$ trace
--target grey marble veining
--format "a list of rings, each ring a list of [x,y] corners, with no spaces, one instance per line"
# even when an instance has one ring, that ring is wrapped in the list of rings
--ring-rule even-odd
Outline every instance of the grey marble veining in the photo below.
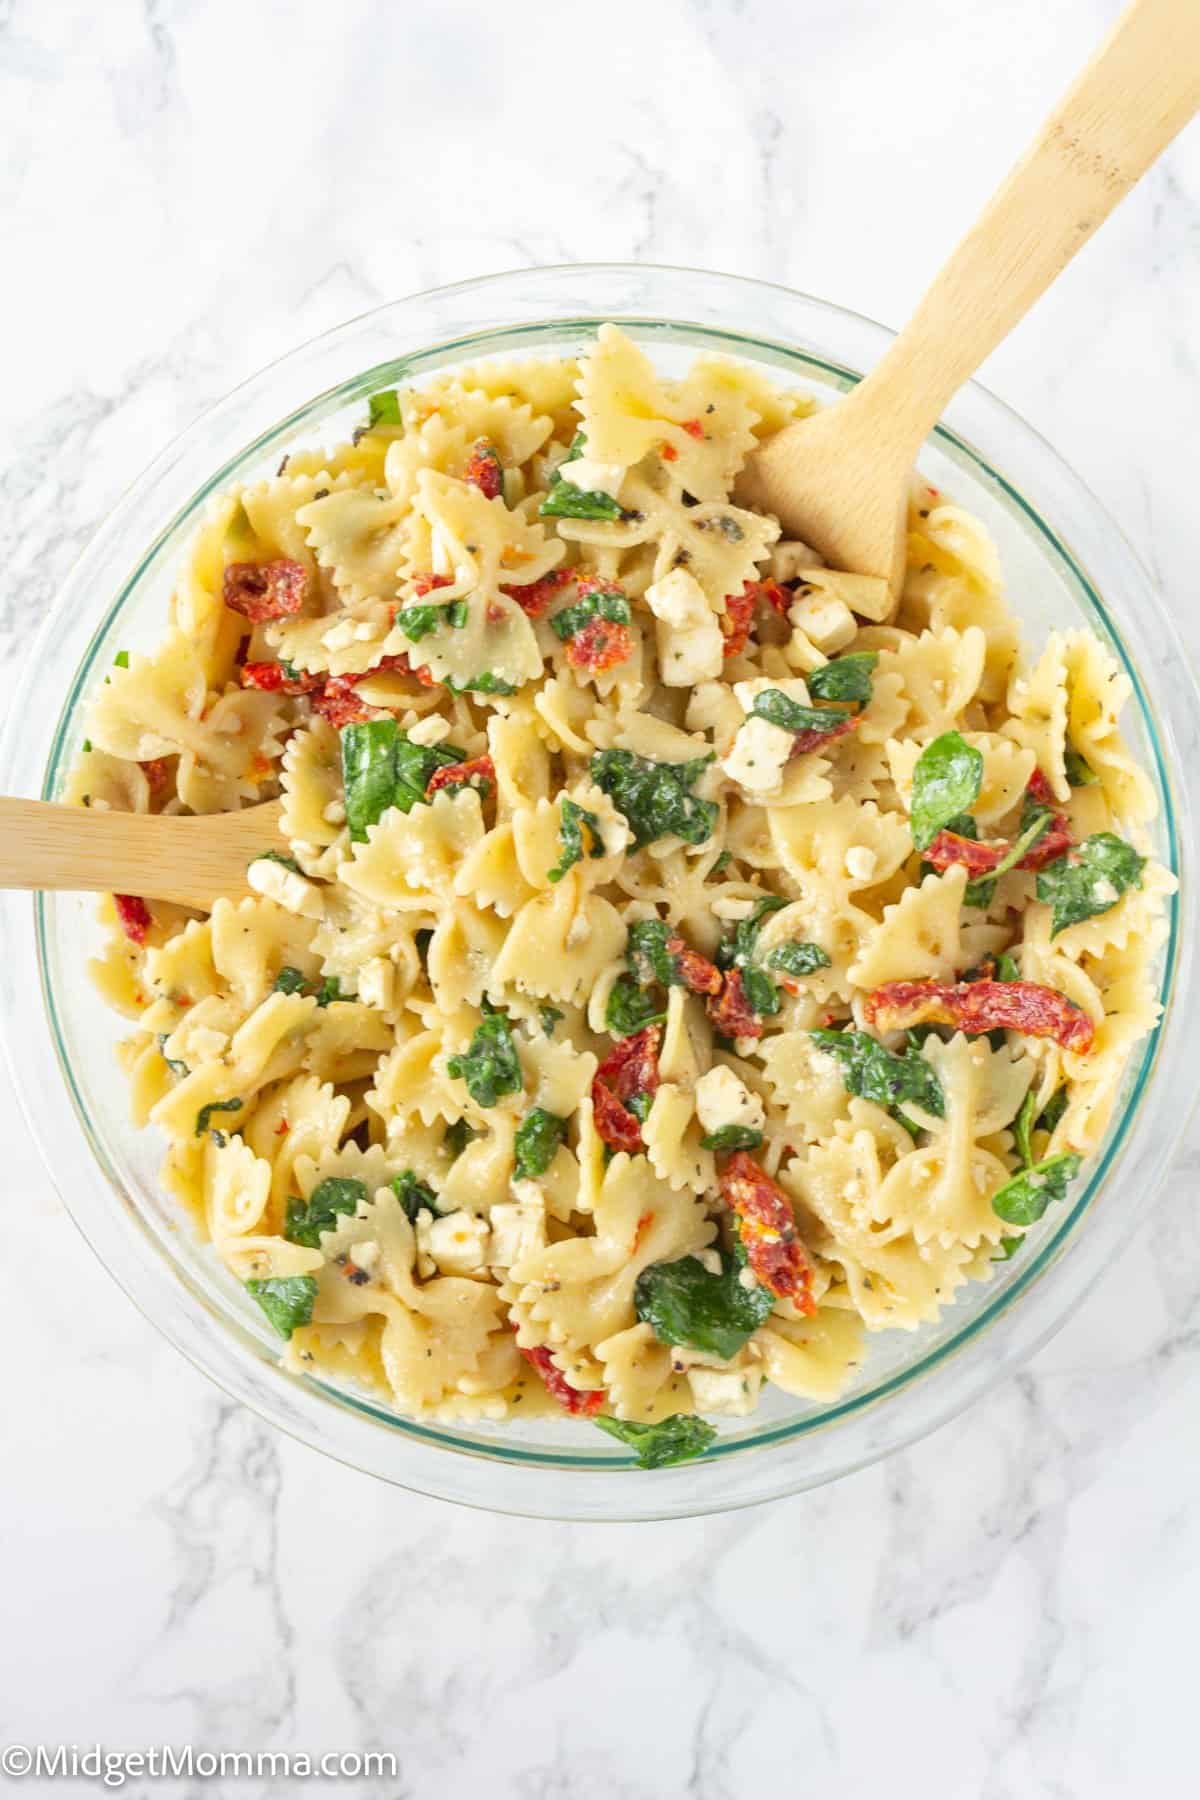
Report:
[[[395,1751],[399,1776],[353,1791],[436,1800],[486,1792],[501,1800],[739,1800],[773,1789],[962,1800],[1181,1800],[1194,1794],[1192,1641],[1200,1586],[1200,1230],[1193,1198],[1200,1155],[1195,1131],[1157,1210],[1072,1321],[1024,1371],[922,1445],[834,1487],[739,1516],[664,1526],[586,1528],[482,1517],[380,1487],[280,1437],[228,1402],[155,1336],[57,1211],[7,1086],[0,1095],[7,1178],[0,1297],[8,1342],[0,1548],[6,1620],[0,1740]],[[0,655],[10,680],[70,561],[111,504],[160,445],[239,379],[312,334],[395,294],[472,274],[544,261],[635,258],[724,268],[810,289],[895,324],[1116,9],[1108,0],[885,7],[876,0],[610,0],[604,8],[297,0],[4,0],[0,7],[0,205],[5,253],[0,342]],[[1200,416],[1200,130],[1171,151],[985,374],[1092,485],[1147,560],[1197,651],[1196,419]]]

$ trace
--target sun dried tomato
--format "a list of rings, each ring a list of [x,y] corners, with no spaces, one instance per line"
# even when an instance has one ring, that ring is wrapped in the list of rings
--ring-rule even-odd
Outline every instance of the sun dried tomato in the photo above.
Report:
[[[672,936],[667,939],[665,947],[668,954],[674,958],[675,970],[682,984],[694,994],[716,995],[720,992],[723,981],[722,973],[712,962],[686,944],[682,937]]]
[[[593,1080],[591,1092],[596,1130],[603,1142],[614,1151],[623,1151],[633,1154],[644,1148],[639,1121],[597,1076]]]
[[[1046,830],[1017,865],[1021,870],[1036,871],[1065,853],[1073,845],[1074,840],[1067,817],[1058,807],[1047,779],[1039,768],[1035,768],[1026,787],[1027,799],[1034,804],[1047,807],[1052,813],[1051,821]]]
[[[634,641],[631,629],[623,623],[610,621],[596,615],[568,640],[566,647],[566,658],[571,665],[590,674],[600,673],[628,659],[633,652]]]
[[[584,1390],[573,1387],[554,1363],[550,1351],[544,1346],[526,1347],[518,1346],[520,1352],[538,1372],[550,1393],[569,1414],[591,1416],[604,1404],[605,1390]]]
[[[611,1090],[624,1103],[637,1093],[654,1093],[659,1085],[658,1057],[664,1028],[659,1024],[652,1024],[618,1042],[598,1068],[596,1079]]]
[[[320,692],[312,696],[312,707],[336,729],[340,730],[347,724],[364,722],[378,716],[377,710],[369,707],[355,694],[353,678],[341,677],[330,677]]]
[[[943,871],[953,866],[963,866],[972,878],[988,874],[1002,860],[1007,848],[1005,844],[980,843],[947,830],[938,832],[923,853],[925,859],[936,870]]]
[[[723,653],[726,658],[742,653],[748,643],[757,603],[757,583],[747,580],[740,594],[725,596],[725,611],[720,617],[720,625],[725,638]]]
[[[740,1234],[749,1265],[763,1286],[779,1298],[790,1298],[801,1313],[812,1314],[817,1309],[811,1293],[813,1266],[796,1229],[794,1212],[788,1196],[745,1151],[736,1151],[725,1160],[719,1177],[722,1195],[740,1220]]]
[[[241,668],[241,682],[244,687],[267,691],[278,691],[290,695],[300,695],[309,693],[322,686],[328,678],[324,672],[299,672],[294,676],[286,675],[282,663],[277,661],[246,662]]]
[[[796,596],[788,589],[773,579],[765,579],[755,584],[758,590],[758,596],[762,599],[778,614],[786,618]]]
[[[240,562],[227,565],[224,570],[223,597],[225,605],[254,623],[284,618],[299,613],[307,594],[309,583],[308,571],[301,563],[286,559],[279,559],[265,563]]]
[[[1094,1023],[1088,1014],[1058,991],[1041,984],[1023,981],[1001,982],[986,980],[945,985],[931,981],[891,982],[871,992],[864,1007],[866,1021],[882,1030],[903,1029],[922,1023],[945,1024],[967,1032],[981,1033],[994,1029],[1012,1030],[1027,1036],[1053,1039],[1063,1048],[1085,1054],[1093,1047]]]
[[[431,592],[454,584],[454,576],[447,574],[436,574],[430,573],[414,577],[414,592],[417,597],[424,597]]]
[[[485,754],[476,758],[436,769],[429,779],[426,790],[426,798],[431,799],[436,792],[447,787],[477,785],[495,782],[495,769],[492,756]]]
[[[842,719],[828,731],[812,729],[794,733],[793,746],[789,756],[794,756],[821,748],[856,729],[860,722],[861,715],[851,715]]]
[[[501,495],[503,490],[503,469],[497,449],[484,437],[480,437],[473,445],[464,472],[464,481],[477,488],[487,499],[493,499]]]
[[[709,1000],[707,1008],[708,1015],[716,1031],[729,1038],[758,1037],[763,1034],[762,1020],[755,1014],[746,997],[741,972],[735,968],[725,973],[720,992]]]
[[[502,584],[500,591],[517,602],[528,618],[536,618],[542,616],[556,596],[576,578],[576,571],[570,567],[551,571],[540,579],[524,586]]]
[[[148,931],[153,922],[152,914],[144,899],[126,894],[114,894],[113,898],[118,920],[126,937],[137,946],[144,945]]]
[[[166,758],[156,758],[140,762],[141,768],[146,777],[151,792],[156,793],[160,791],[168,780],[168,767]]]

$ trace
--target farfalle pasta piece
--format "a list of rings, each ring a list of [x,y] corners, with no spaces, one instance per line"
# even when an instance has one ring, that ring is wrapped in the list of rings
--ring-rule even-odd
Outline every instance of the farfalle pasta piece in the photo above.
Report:
[[[963,967],[961,937],[967,871],[960,866],[952,866],[943,875],[928,874],[918,887],[906,888],[897,903],[884,908],[882,922],[873,929],[848,975],[858,988],[871,989],[896,980],[952,980]]]

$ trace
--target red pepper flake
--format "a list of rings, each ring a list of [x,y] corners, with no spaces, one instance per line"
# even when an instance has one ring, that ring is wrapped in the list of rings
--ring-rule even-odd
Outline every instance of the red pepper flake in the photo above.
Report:
[[[1054,1039],[1062,1048],[1086,1054],[1092,1049],[1095,1025],[1087,1013],[1059,992],[1041,984],[1023,981],[1001,982],[986,980],[945,985],[931,981],[891,982],[871,992],[864,1006],[866,1022],[882,1030],[903,1029],[922,1023],[944,1024],[968,1032],[980,1033],[995,1029],[1011,1030],[1030,1037]]]
[[[598,616],[591,618],[566,644],[566,660],[573,666],[590,674],[600,673],[628,659],[633,652],[634,640],[631,628],[622,623],[610,621]]]
[[[675,463],[678,459],[679,453],[675,446],[668,442],[664,441],[660,446],[660,454],[663,460],[669,463]]]
[[[635,1255],[648,1229],[653,1222],[655,1215],[652,1211],[647,1211],[640,1216],[637,1222],[630,1254]]]
[[[779,1298],[791,1298],[798,1311],[811,1316],[817,1309],[811,1293],[813,1267],[796,1229],[794,1213],[788,1196],[745,1151],[737,1151],[727,1158],[719,1174],[722,1195],[740,1220],[740,1233],[750,1267],[762,1285]]]
[[[151,793],[158,793],[166,784],[168,777],[168,767],[166,758],[156,758],[139,763],[141,768],[147,780]]]
[[[285,558],[264,563],[242,562],[229,564],[224,569],[223,598],[226,606],[254,623],[292,616],[299,612],[307,595],[309,583],[308,570],[300,563]]]
[[[501,496],[503,489],[503,470],[496,447],[486,437],[481,437],[474,443],[464,471],[464,481],[477,488],[488,500]]]
[[[113,896],[116,913],[123,932],[132,943],[139,946],[144,945],[148,931],[154,920],[145,900],[140,897],[117,893]]]
[[[447,574],[436,574],[430,573],[414,577],[414,592],[417,597],[424,597],[433,591],[441,589],[454,584],[454,576]]]
[[[755,1014],[746,997],[741,971],[734,969],[725,973],[720,993],[709,999],[707,1007],[708,1015],[716,1031],[729,1038],[751,1037],[756,1038],[762,1035],[764,1027],[760,1018]]]
[[[681,429],[697,440],[702,440],[705,436],[703,424],[699,418],[695,418],[682,422]]]
[[[538,580],[523,586],[515,584],[507,585],[502,584],[500,591],[508,597],[514,599],[529,618],[537,618],[544,614],[555,597],[577,577],[574,567],[554,569]]]
[[[715,995],[720,993],[723,982],[722,972],[708,959],[693,949],[680,936],[671,936],[666,940],[665,951],[674,958],[676,972],[683,985],[694,994]]]
[[[550,1351],[544,1346],[528,1347],[518,1346],[520,1353],[538,1372],[550,1393],[569,1414],[591,1416],[604,1404],[605,1390],[585,1390],[574,1388],[554,1363]]]
[[[289,1122],[286,1118],[282,1118],[276,1128],[274,1135],[278,1136],[282,1136],[287,1134],[290,1128]]]
[[[426,790],[426,798],[430,800],[437,791],[450,787],[477,786],[486,792],[487,786],[495,782],[495,769],[492,756],[485,754],[474,759],[437,768],[430,777]]]

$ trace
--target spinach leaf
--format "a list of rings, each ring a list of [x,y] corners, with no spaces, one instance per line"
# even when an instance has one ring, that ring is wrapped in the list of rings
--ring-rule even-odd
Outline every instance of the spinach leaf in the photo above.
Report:
[[[564,798],[561,805],[561,820],[559,834],[562,852],[558,863],[548,871],[548,879],[553,883],[560,881],[568,871],[586,855],[593,859],[601,859],[607,854],[598,816],[568,798]]]
[[[664,1022],[667,1015],[649,989],[641,987],[632,976],[623,973],[612,986],[606,1003],[605,1028],[612,1036],[623,1038],[634,1034],[649,1024]]]
[[[595,751],[589,765],[592,779],[611,799],[630,824],[636,849],[665,836],[674,835],[688,843],[699,844],[710,839],[718,813],[717,804],[697,798],[690,790],[712,760],[711,753],[679,764],[658,763],[622,748]]]
[[[572,484],[562,471],[571,463],[582,457],[586,446],[586,435],[581,431],[576,433],[567,455],[554,473],[548,494],[539,509],[539,516],[613,520],[628,516],[616,500],[604,493],[585,491]]]
[[[1069,783],[1073,788],[1097,784],[1100,778],[1080,754],[1069,746],[1065,751],[1065,772]]]
[[[742,989],[748,1004],[757,1016],[772,1016],[780,1011],[781,1003],[778,989],[770,977],[754,964],[757,939],[764,919],[787,904],[783,898],[765,894],[757,903],[751,914],[737,923],[732,933],[723,938],[717,949],[716,958],[718,966],[724,969],[736,968],[742,972]]]
[[[666,948],[669,939],[676,935],[668,922],[656,919],[631,922],[628,928],[625,954],[632,971],[642,986],[648,986],[656,982],[666,986],[679,985],[677,957]]]
[[[850,710],[845,707],[818,709],[805,706],[793,700],[778,689],[770,688],[757,694],[753,701],[750,716],[756,716],[786,731],[794,733],[809,732],[828,734],[843,724]]]
[[[339,977],[326,977],[319,986],[315,997],[318,1008],[322,1009],[334,1002],[348,997],[341,994]]]
[[[235,1112],[242,1109],[243,1101],[239,1097],[221,1101],[215,1101],[202,1106],[197,1113],[194,1136],[200,1137],[211,1128],[211,1115],[216,1112]]]
[[[1058,1088],[1044,1109],[1037,1123],[1039,1128],[1048,1132],[1053,1132],[1063,1117],[1068,1105],[1068,1089],[1066,1084]]]
[[[317,1291],[317,1280],[312,1276],[295,1276],[286,1278],[250,1279],[244,1285],[262,1308],[271,1324],[281,1337],[289,1340],[296,1327],[310,1324]]]
[[[1024,1236],[1003,1236],[996,1248],[996,1253],[990,1259],[993,1263],[1011,1260],[1021,1247],[1024,1241]]]
[[[717,1437],[716,1427],[696,1415],[676,1414],[656,1423],[645,1423],[618,1420],[607,1415],[595,1417],[593,1421],[596,1426],[636,1451],[638,1467],[647,1471],[678,1464],[703,1454]]]
[[[320,1233],[334,1230],[341,1215],[353,1215],[361,1203],[367,1200],[367,1187],[360,1179],[329,1177],[320,1182],[313,1190],[307,1202],[297,1197],[288,1198],[283,1235],[290,1241],[311,1248],[320,1249]]]
[[[831,965],[831,959],[823,949],[813,942],[801,941],[791,941],[778,946],[767,959],[767,967],[797,977],[805,977]]]
[[[773,1016],[779,1012],[782,1004],[777,986],[760,968],[748,966],[742,970],[742,990],[748,1005],[757,1016]]]
[[[994,869],[987,874],[968,881],[964,890],[964,903],[985,909],[993,899],[998,878],[1016,865],[1040,839],[1052,823],[1053,815],[1049,808],[1027,804],[1022,811],[1018,834]],[[974,829],[969,835],[976,836]]]
[[[251,861],[248,868],[258,861],[266,860],[277,863],[292,872],[299,874],[303,873],[297,860],[290,855],[271,849],[257,854]]]
[[[628,601],[620,590],[613,589],[589,594],[555,614],[548,622],[560,641],[567,642],[594,618],[598,617],[609,622],[627,624],[631,623],[631,611]]]
[[[1082,1160],[1077,1153],[1064,1153],[1035,1164],[1018,1174],[998,1190],[992,1199],[993,1212],[1008,1224],[1028,1226],[1039,1221],[1051,1203],[1065,1198],[1067,1186],[1078,1172]]]
[[[468,604],[465,598],[445,603],[421,603],[404,607],[397,612],[394,622],[411,642],[418,642],[444,622],[453,628],[461,628],[466,625],[469,614]]]
[[[759,1148],[763,1142],[763,1134],[760,1130],[743,1125],[731,1124],[720,1127],[717,1131],[701,1137],[702,1147],[715,1151],[726,1152],[742,1149],[750,1150]]]
[[[383,425],[398,425],[402,423],[397,389],[379,391],[368,398],[368,410],[369,424],[371,428]]]
[[[810,1034],[815,1044],[841,1064],[844,1084],[850,1093],[874,1102],[893,1110],[907,1102],[938,1118],[944,1117],[945,1105],[943,1091],[935,1071],[916,1049],[910,1046],[897,1056],[868,1034],[859,1031],[814,1030]]]
[[[539,1009],[539,1019],[543,1034],[548,1037],[552,1036],[556,1025],[565,1016],[563,1012],[551,1005],[543,1004]]]
[[[414,1170],[406,1169],[392,1179],[390,1184],[410,1222],[415,1225],[419,1213],[425,1209],[437,1215],[437,1198],[433,1189],[418,1178]]]
[[[284,965],[280,970],[274,982],[273,991],[291,994],[300,992],[307,983],[307,979],[300,970],[290,965]]]
[[[1035,1126],[1036,1106],[1036,1096],[1031,1089],[1025,1096],[1012,1126],[1013,1133],[1018,1153],[1025,1168],[1031,1167],[1034,1161],[1031,1138]]]
[[[517,687],[489,671],[484,671],[460,683],[447,676],[443,684],[451,694],[476,693],[503,695],[514,695],[517,691]]]
[[[878,652],[856,652],[837,657],[809,673],[805,678],[810,695],[816,699],[866,704],[872,698],[872,675],[878,660]]]
[[[461,1118],[448,1126],[443,1136],[443,1142],[452,1163],[458,1158],[470,1143],[483,1134],[472,1128],[465,1118]]]
[[[1021,979],[1019,967],[1012,955],[1007,952],[1002,952],[997,957],[995,963],[995,978],[1001,982],[1015,982]]]
[[[473,1036],[467,1052],[449,1059],[447,1066],[450,1077],[464,1079],[471,1097],[482,1107],[492,1108],[503,1095],[521,1092],[523,1077],[509,1021],[505,1015],[490,1008],[484,1001],[485,1016]]]
[[[633,1295],[638,1319],[649,1322],[660,1343],[681,1344],[724,1359],[733,1358],[769,1314],[775,1299],[765,1286],[742,1287],[739,1277],[746,1264],[744,1251],[739,1242],[738,1253],[721,1255],[722,1273],[713,1275],[696,1256],[651,1265],[639,1275]]]
[[[918,849],[926,849],[941,829],[956,829],[955,817],[970,810],[980,792],[984,757],[956,731],[948,731],[932,741],[922,752],[915,765],[910,813],[913,842]]]
[[[169,1057],[166,1053],[165,1046],[170,1034],[165,1032],[157,1034],[157,1040],[159,1051],[167,1067],[176,1075],[182,1078],[191,1073],[187,1064],[180,1059]]]
[[[350,839],[366,842],[369,826],[377,822],[392,805],[405,812],[425,801],[427,784],[435,769],[465,761],[465,753],[452,745],[425,746],[412,743],[391,718],[345,725],[340,734],[344,795]]]
[[[545,1173],[561,1144],[566,1140],[567,1120],[536,1106],[525,1116],[515,1135],[515,1154],[514,1179],[521,1180],[535,1178]]]
[[[1141,874],[1147,859],[1114,833],[1104,832],[1091,836],[1074,849],[1046,865],[1037,875],[1037,899],[1053,905],[1051,938],[1073,924],[1104,913],[1113,908],[1128,889],[1141,886]]]

